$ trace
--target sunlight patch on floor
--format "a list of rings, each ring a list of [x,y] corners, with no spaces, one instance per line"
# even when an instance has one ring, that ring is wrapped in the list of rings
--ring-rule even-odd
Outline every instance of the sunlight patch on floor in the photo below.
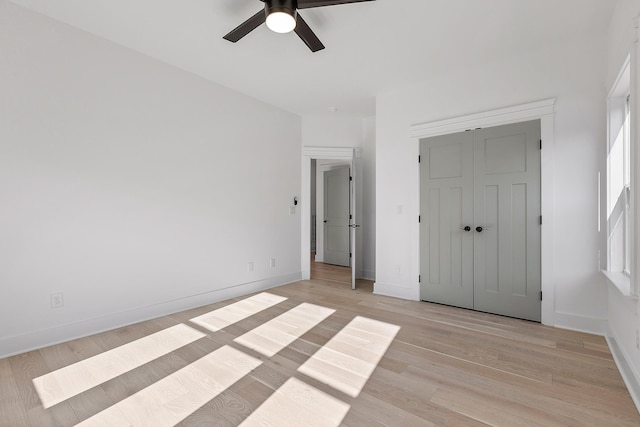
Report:
[[[103,383],[112,379],[206,336],[205,334],[183,324],[179,324],[78,362],[34,379],[33,383],[42,403],[44,408],[48,408]]]
[[[339,426],[349,410],[351,406],[295,378],[290,378],[239,426],[246,427],[262,427],[267,426],[290,427],[335,427]]]
[[[81,422],[79,426],[174,426],[191,415],[263,363],[240,349],[226,345]],[[45,409],[115,378],[206,336],[206,334],[184,324],[180,324],[34,379],[33,382]],[[397,325],[357,316],[298,368],[299,372],[353,398],[358,396],[400,329]],[[338,427],[350,409],[349,404],[308,384],[299,378],[291,377],[260,405],[241,425],[245,426],[299,426]],[[292,344],[332,315],[337,310],[309,303],[302,303],[234,339],[234,342],[270,358]],[[278,304],[288,299],[264,292],[190,319],[193,323],[215,332]]]
[[[254,350],[268,357],[271,357],[289,345],[335,312],[335,310],[307,303],[303,303],[233,340],[236,342]]]
[[[213,332],[216,332],[230,325],[238,322],[286,300],[287,298],[264,292],[248,298],[191,319],[192,322]]]
[[[366,383],[389,346],[400,329],[399,326],[358,316],[347,325],[300,367],[298,371],[343,392],[352,397],[357,397]]]
[[[261,364],[259,360],[229,346],[224,346],[129,397],[82,422],[77,426],[102,426],[106,427],[129,426],[170,427],[185,419],[199,408],[221,393]]]

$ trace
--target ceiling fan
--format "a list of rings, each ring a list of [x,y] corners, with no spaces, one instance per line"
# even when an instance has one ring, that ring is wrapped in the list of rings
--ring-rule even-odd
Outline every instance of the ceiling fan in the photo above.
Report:
[[[376,1],[374,0],[259,0],[265,3],[264,9],[258,12],[222,38],[235,43],[263,23],[265,23],[273,32],[284,33],[294,31],[309,48],[313,52],[324,49],[325,47],[301,16],[297,13],[297,9],[304,9],[368,1]]]

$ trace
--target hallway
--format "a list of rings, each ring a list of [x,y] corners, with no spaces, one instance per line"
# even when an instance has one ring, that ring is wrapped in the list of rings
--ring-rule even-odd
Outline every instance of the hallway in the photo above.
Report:
[[[316,280],[323,280],[340,283],[350,286],[352,274],[350,267],[338,266],[314,261],[315,257],[315,252],[311,252],[311,279]],[[373,282],[368,280],[360,279],[356,279],[356,289],[367,291],[371,293],[373,292]]]

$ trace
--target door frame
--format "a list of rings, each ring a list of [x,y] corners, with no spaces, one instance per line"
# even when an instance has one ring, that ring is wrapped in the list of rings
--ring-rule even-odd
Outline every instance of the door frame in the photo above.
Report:
[[[356,166],[354,163],[361,155],[361,149],[353,147],[314,147],[306,146],[302,148],[301,169],[302,167],[301,175],[302,181],[301,198],[301,272],[302,280],[309,280],[311,275],[310,261],[311,235],[311,227],[310,223],[311,207],[310,201],[311,193],[311,160],[341,160],[348,161],[353,171]],[[355,273],[356,263],[354,258],[351,263],[352,277]]]
[[[553,202],[553,166],[554,132],[555,98],[544,100],[442,120],[416,124],[410,127],[411,136],[417,155],[420,151],[420,140],[429,137],[461,132],[471,129],[504,125],[533,120],[540,120],[542,145],[541,156],[541,213],[543,221],[541,227],[541,286],[543,297],[541,304],[541,323],[547,325],[555,325],[555,294],[553,254],[554,207]],[[413,244],[418,250],[413,261],[415,265],[420,265],[420,224],[416,221],[412,235],[414,236]],[[416,197],[418,201],[420,196],[420,189],[418,184]]]

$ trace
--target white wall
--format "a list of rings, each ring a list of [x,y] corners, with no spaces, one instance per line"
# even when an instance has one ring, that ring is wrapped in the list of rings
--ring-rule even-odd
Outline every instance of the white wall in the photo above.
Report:
[[[300,215],[288,211],[300,189],[301,123],[300,118],[5,2],[0,2],[0,253],[0,357],[55,342],[298,279],[300,275]],[[64,292],[64,308],[50,309],[50,293]],[[276,258],[276,268],[270,268],[270,258]],[[248,261],[254,262],[254,271],[248,271]]]
[[[307,115],[302,117],[302,141],[304,146],[311,147],[354,147],[361,148],[363,144],[363,140],[362,119],[358,117],[344,116],[339,113],[335,113],[330,115]]]
[[[544,99],[556,98],[556,107],[553,155],[554,211],[554,261],[552,272],[555,302],[553,321],[555,325],[603,333],[606,328],[606,287],[599,271],[598,256],[603,247],[597,228],[598,198],[597,175],[605,163],[602,142],[605,134],[604,77],[605,36],[601,35],[462,70],[453,70],[447,75],[408,89],[380,95],[377,99],[376,187],[377,243],[375,292],[413,299],[419,299],[419,241],[416,230],[419,211],[419,194],[418,143],[410,138],[409,130],[411,125],[482,112]]]
[[[356,276],[371,280],[375,279],[375,174],[375,118],[371,117],[363,119],[359,117],[344,116],[338,114],[315,116],[311,115],[302,117],[302,145],[306,147],[348,147],[359,148],[361,152],[358,171],[358,221],[362,227],[358,229],[358,254],[356,264]],[[321,206],[317,206],[318,218],[322,215]],[[319,229],[317,238],[322,239]]]
[[[636,405],[640,408],[640,347],[636,341],[640,332],[640,302],[636,299],[621,294],[617,287],[610,285],[608,295],[609,336],[617,347],[618,362],[623,361],[619,366],[636,401]],[[618,74],[631,50],[635,39],[633,18],[640,16],[640,0],[619,0],[609,27],[608,53],[606,87],[610,89],[613,85]],[[636,232],[636,239],[640,239],[640,233]],[[636,221],[640,218],[636,212]],[[602,222],[604,228],[607,222]]]
[[[362,225],[362,247],[360,259],[362,260],[362,268],[361,266],[362,277],[371,280],[375,280],[376,274],[376,268],[375,263],[376,255],[376,237],[375,233],[376,221],[376,137],[375,128],[376,130],[376,121],[374,117],[366,118],[362,121],[363,133],[363,145],[362,156],[363,168],[361,180],[363,183],[363,189],[362,194],[363,204],[359,219]]]
[[[607,65],[607,73],[606,75],[607,89],[611,88],[631,50],[634,39],[635,39],[633,19],[637,17],[640,13],[640,0],[618,0],[609,27],[606,63]]]

